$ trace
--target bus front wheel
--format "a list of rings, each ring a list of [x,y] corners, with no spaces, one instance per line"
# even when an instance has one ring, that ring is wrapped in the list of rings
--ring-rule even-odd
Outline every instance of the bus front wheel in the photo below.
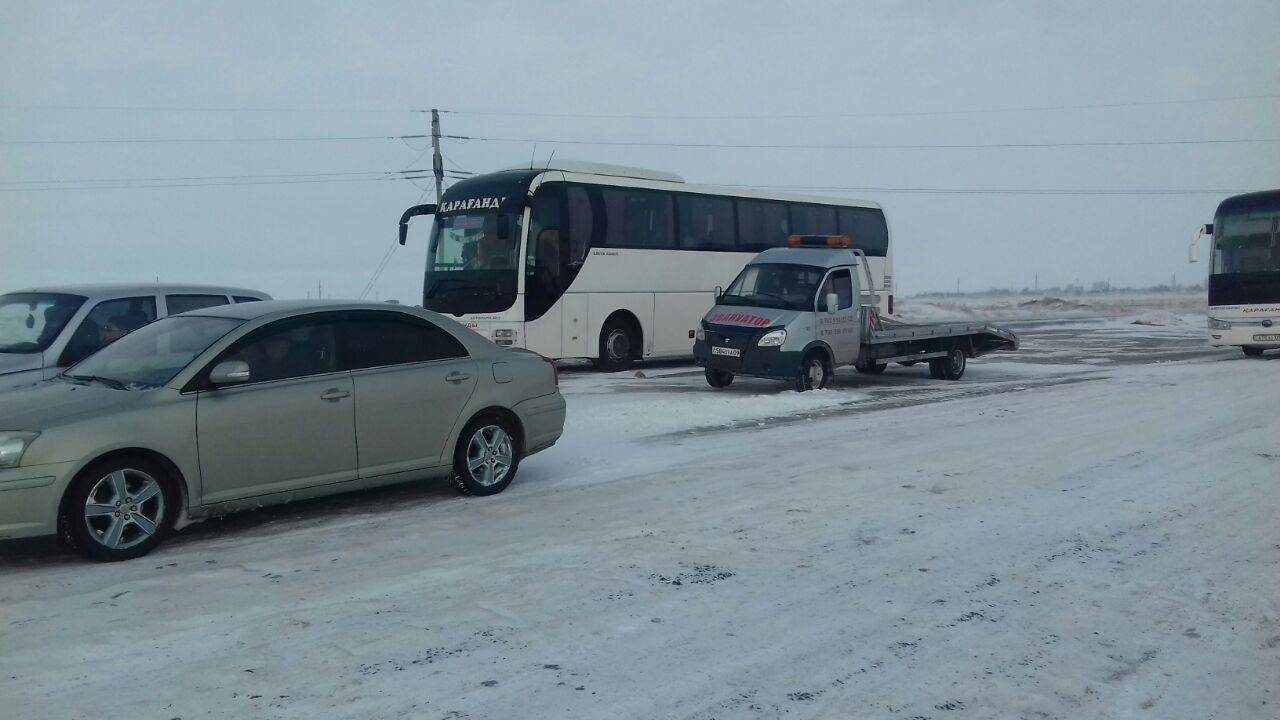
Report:
[[[595,363],[599,369],[609,372],[626,370],[634,363],[639,349],[639,340],[631,324],[622,318],[611,318],[602,329],[600,339],[599,356]]]

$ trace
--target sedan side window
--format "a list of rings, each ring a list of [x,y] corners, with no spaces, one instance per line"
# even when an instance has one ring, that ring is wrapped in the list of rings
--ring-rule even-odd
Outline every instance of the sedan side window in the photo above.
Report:
[[[156,319],[156,299],[152,296],[127,298],[104,301],[95,306],[76,329],[57,363],[60,367],[73,365],[130,332]]]
[[[300,320],[285,320],[254,333],[231,349],[220,361],[242,361],[249,365],[251,383],[286,379],[337,372],[338,368],[336,349],[336,322],[332,319],[306,319]]]
[[[347,320],[345,327],[350,369],[354,370],[468,357],[468,353],[459,341],[443,329],[424,321],[418,322],[397,317],[379,317],[375,315],[360,315]]]

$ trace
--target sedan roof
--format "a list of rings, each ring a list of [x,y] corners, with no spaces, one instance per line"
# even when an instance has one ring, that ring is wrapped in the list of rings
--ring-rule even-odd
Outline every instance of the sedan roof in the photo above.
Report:
[[[122,283],[97,283],[93,284],[48,285],[11,291],[15,293],[35,293],[68,294],[84,296],[89,298],[116,297],[127,295],[181,294],[207,294],[257,296],[269,297],[266,293],[251,289],[227,286],[192,284]]]
[[[361,309],[367,309],[417,314],[423,311],[396,304],[353,301],[314,300],[296,300],[274,300],[209,307],[191,311],[183,314],[216,317],[225,317],[249,321],[268,316],[286,316],[290,314]]]

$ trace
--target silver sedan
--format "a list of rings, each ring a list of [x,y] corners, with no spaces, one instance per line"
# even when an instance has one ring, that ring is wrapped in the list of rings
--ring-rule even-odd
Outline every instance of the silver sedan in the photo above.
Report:
[[[0,540],[55,534],[94,560],[121,560],[143,555],[190,518],[447,474],[464,494],[490,496],[512,482],[522,458],[553,445],[561,435],[566,410],[553,364],[532,353],[501,348],[455,322],[431,312],[385,305],[271,301],[211,308],[162,319],[133,332],[51,380],[29,389],[0,394]]]

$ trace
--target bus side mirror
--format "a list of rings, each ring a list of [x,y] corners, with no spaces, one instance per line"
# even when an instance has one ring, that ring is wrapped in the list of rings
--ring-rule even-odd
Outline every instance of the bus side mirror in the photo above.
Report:
[[[414,217],[424,215],[432,215],[436,214],[438,207],[436,204],[422,204],[410,208],[403,213],[399,223],[399,245],[406,245],[408,226],[409,220]]]
[[[835,293],[828,293],[825,297],[825,309],[828,314],[834,314],[837,310],[839,306],[839,296]]]

